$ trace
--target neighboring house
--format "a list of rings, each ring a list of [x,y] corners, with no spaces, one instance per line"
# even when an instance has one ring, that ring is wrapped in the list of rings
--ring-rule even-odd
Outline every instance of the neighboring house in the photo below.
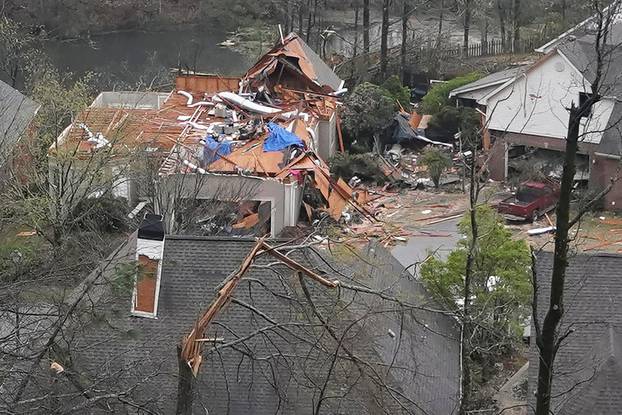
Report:
[[[337,95],[344,82],[295,34],[291,34],[265,55],[242,78],[195,73],[181,73],[177,76],[175,89],[169,93],[104,92],[62,133],[49,152],[51,182],[56,183],[56,177],[84,178],[77,167],[72,174],[60,174],[62,155],[69,155],[84,165],[93,166],[93,159],[98,155],[109,157],[101,168],[103,180],[85,187],[84,192],[96,196],[107,192],[127,199],[131,205],[151,199],[155,210],[165,216],[168,226],[174,220],[179,200],[237,200],[241,198],[258,203],[267,214],[259,219],[276,236],[283,228],[297,224],[306,176],[329,172],[325,162],[337,151]],[[143,160],[153,160],[159,195],[155,195],[151,184],[142,186],[137,166]],[[268,133],[269,122],[276,124],[280,134]],[[284,139],[283,128],[296,136],[295,142],[291,135]],[[276,136],[269,149],[266,141]],[[184,192],[178,191],[183,178]]]
[[[564,297],[564,314],[557,335],[570,334],[563,341],[556,356],[554,371],[552,413],[559,415],[583,415],[587,414],[616,415],[620,413],[622,398],[622,281],[622,256],[604,253],[595,255],[579,254],[570,258],[566,274]],[[550,281],[553,265],[553,253],[540,253],[536,264],[538,287],[538,314],[541,322],[549,306]],[[539,359],[534,337],[532,336],[529,367],[529,406],[534,409]]]
[[[379,244],[373,244],[351,259],[355,270],[316,249],[287,247],[282,241],[272,241],[284,255],[331,281],[341,281],[343,288],[328,288],[286,266],[268,251],[259,257],[244,276],[224,309],[213,318],[204,338],[202,361],[195,384],[194,413],[242,415],[283,414],[313,414],[321,399],[321,413],[340,414],[420,414],[451,415],[459,408],[460,385],[459,326],[452,317],[438,311],[426,290]],[[173,413],[176,405],[178,364],[177,347],[209,305],[226,278],[238,268],[256,243],[253,239],[182,236],[164,236],[162,225],[149,216],[129,245],[136,250],[108,267],[107,284],[99,284],[85,303],[84,313],[71,319],[81,323],[72,334],[70,368],[68,361],[58,360],[71,373],[79,374],[80,387],[61,377],[51,382],[45,382],[46,362],[36,377],[40,395],[50,384],[63,394],[62,406],[75,407],[85,403],[79,388],[93,385],[97,393],[112,396],[121,391],[128,391],[123,400],[158,413]],[[101,404],[106,412],[125,413],[131,409],[113,397],[88,407],[91,413],[97,413]],[[124,286],[124,270],[136,268],[121,265],[133,257],[142,265],[133,288]],[[389,297],[420,308],[406,310]],[[366,287],[356,293],[344,285]],[[383,298],[363,290],[382,291]]]
[[[496,74],[452,91],[451,95],[464,104],[477,107],[486,116],[483,120],[489,135],[491,156],[488,166],[491,179],[506,180],[517,167],[516,160],[530,158],[530,170],[537,170],[553,177],[560,177],[562,155],[564,151],[569,119],[568,109],[573,102],[578,105],[591,94],[591,83],[595,78],[595,68],[596,56],[591,35],[560,44],[531,65]],[[619,68],[622,63],[622,52],[613,47],[608,47],[605,56],[600,100],[593,106],[590,116],[583,119],[582,124],[575,180],[587,182],[590,189],[596,191],[602,190],[616,176],[622,153],[621,123],[622,111],[622,83],[618,82]],[[616,209],[622,202],[622,184],[618,181],[605,199],[605,209]]]
[[[30,159],[25,159],[18,149],[20,141],[29,133],[33,120],[41,106],[0,80],[0,183],[4,179],[8,168],[18,167],[20,163],[26,163]]]

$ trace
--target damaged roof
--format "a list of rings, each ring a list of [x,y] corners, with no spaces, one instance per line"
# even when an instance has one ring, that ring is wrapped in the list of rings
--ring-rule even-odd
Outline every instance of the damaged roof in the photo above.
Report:
[[[622,327],[622,255],[600,253],[595,255],[585,254],[572,254],[566,272],[564,317],[558,332],[565,333],[570,327],[574,330],[564,341],[557,354],[555,365],[553,412],[559,415],[577,415],[591,413],[602,415],[618,415],[622,402],[622,339],[620,335]],[[538,255],[536,266],[538,281],[538,312],[541,322],[547,310],[550,288],[550,277],[553,266],[553,253],[543,252]],[[529,385],[530,391],[534,391],[537,384],[538,352],[532,337],[530,352]],[[529,393],[530,403],[535,403],[534,393]],[[532,333],[536,332],[532,326]]]
[[[118,144],[122,145],[118,152],[146,147],[153,151],[167,154],[160,169],[160,174],[207,172],[231,174],[242,173],[263,176],[283,178],[284,169],[293,163],[313,168],[307,163],[301,163],[306,153],[318,154],[318,122],[331,119],[336,111],[336,98],[310,91],[289,90],[285,84],[273,83],[269,89],[244,83],[240,78],[183,72],[176,78],[176,89],[167,95],[158,94],[154,99],[140,99],[140,93],[101,94],[91,107],[82,112],[77,119],[59,138],[58,149],[55,143],[50,149],[50,155],[62,148],[68,151],[78,150],[79,155],[86,156],[103,147],[114,147]],[[318,85],[329,85],[331,92],[343,83],[326,64],[296,34],[291,34],[279,45],[263,56],[245,78],[252,79],[253,70],[265,73],[266,68],[284,57],[295,60],[300,72],[292,75],[294,79],[311,80]],[[274,136],[267,128],[271,122],[293,134],[303,143],[304,147],[298,150],[289,148],[266,150],[266,142]],[[107,102],[114,97],[130,97],[133,102],[144,104],[133,106],[124,102]],[[148,109],[142,101],[158,103]]]
[[[343,345],[377,371],[375,376],[367,369],[362,376],[356,364],[342,358],[331,373],[331,355],[337,346],[330,336],[321,336],[315,348],[312,342],[321,326],[302,290],[296,273],[282,264],[266,267],[276,259],[263,255],[247,273],[233,295],[233,301],[218,315],[205,334],[205,338],[222,338],[222,342],[205,344],[202,364],[195,387],[195,412],[242,414],[311,414],[317,402],[320,387],[327,380],[323,408],[325,413],[346,414],[407,413],[448,415],[454,412],[459,400],[459,329],[452,317],[423,310],[408,310],[401,319],[395,304],[368,294],[327,288],[306,279],[306,286],[317,310],[343,339]],[[248,239],[170,236],[165,239],[157,319],[129,317],[132,292],[97,302],[96,309],[106,316],[108,323],[83,326],[74,349],[75,363],[88,379],[103,379],[97,388],[110,391],[125,390],[137,380],[155,374],[132,394],[133,401],[151,410],[167,413],[174,411],[177,382],[177,362],[176,347],[214,297],[218,285],[237,268],[257,241]],[[328,278],[377,289],[423,307],[435,307],[418,282],[403,277],[405,270],[381,245],[371,245],[362,255],[356,271],[310,248],[283,251],[303,265]],[[101,372],[103,366],[111,373],[122,367],[132,367],[106,379]],[[392,394],[378,386],[384,382],[392,387]],[[79,396],[64,404],[75,405],[83,398]],[[261,310],[263,316],[252,310]]]
[[[328,92],[336,92],[342,88],[344,81],[340,79],[330,67],[295,33],[291,33],[276,45],[255,64],[246,74],[244,78],[261,80],[266,78],[274,72],[280,59],[290,59],[294,60],[297,67],[308,79]]]

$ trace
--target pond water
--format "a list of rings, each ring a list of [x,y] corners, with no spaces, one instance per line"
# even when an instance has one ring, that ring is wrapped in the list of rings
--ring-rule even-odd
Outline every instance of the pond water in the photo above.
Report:
[[[190,28],[186,30],[159,32],[130,31],[94,36],[87,40],[65,41],[50,41],[45,43],[44,48],[52,63],[61,72],[71,72],[79,75],[90,71],[102,74],[112,80],[132,83],[138,76],[152,74],[172,68],[182,68],[224,75],[239,75],[244,73],[251,63],[252,59],[229,49],[217,45],[226,39],[226,33],[215,28]]]

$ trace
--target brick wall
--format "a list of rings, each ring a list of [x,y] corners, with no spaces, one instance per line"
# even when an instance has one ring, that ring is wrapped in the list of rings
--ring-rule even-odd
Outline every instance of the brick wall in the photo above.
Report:
[[[618,176],[622,173],[619,169],[621,160],[594,155],[591,167],[590,184],[590,189],[594,191],[600,191],[610,184],[610,179]],[[603,207],[607,210],[622,210],[622,181],[617,181],[613,186],[611,190],[604,198]]]

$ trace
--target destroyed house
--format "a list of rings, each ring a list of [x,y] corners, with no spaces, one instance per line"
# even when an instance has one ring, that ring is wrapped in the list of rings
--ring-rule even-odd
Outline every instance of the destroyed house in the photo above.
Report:
[[[532,64],[497,73],[452,91],[451,96],[457,98],[458,104],[476,107],[484,116],[482,121],[486,129],[482,145],[491,152],[488,167],[492,180],[503,180],[514,177],[523,177],[536,170],[553,179],[560,179],[569,120],[569,108],[573,102],[578,106],[592,95],[591,84],[595,78],[596,54],[592,37],[586,36],[560,44]],[[600,192],[616,177],[622,154],[622,106],[618,100],[622,95],[622,86],[618,78],[618,69],[622,63],[622,51],[614,45],[606,47],[599,99],[581,122],[575,181],[594,192]],[[622,185],[617,181],[604,199],[604,208],[614,210],[622,203]]]
[[[569,259],[564,290],[564,315],[558,330],[560,336],[567,335],[556,354],[551,411],[558,415],[580,415],[587,414],[610,415],[619,414],[622,406],[622,310],[620,302],[622,295],[622,255],[601,253],[597,254],[576,254]],[[550,277],[553,267],[553,253],[543,252],[537,256],[536,268],[538,280],[538,316],[542,323],[549,305]],[[539,359],[534,337],[532,337],[530,348],[528,408],[533,408],[527,413],[532,414],[535,407],[535,396]],[[531,332],[535,330],[532,323]]]
[[[321,407],[320,413],[347,414],[407,413],[449,415],[459,406],[459,328],[453,318],[438,311],[423,287],[379,244],[369,245],[351,267],[307,245],[265,240],[270,248],[257,251],[258,240],[238,238],[166,236],[150,217],[139,231],[106,267],[80,315],[73,337],[70,373],[79,373],[78,390],[69,378],[52,374],[52,383],[46,366],[35,377],[40,388],[50,384],[63,391],[62,405],[70,408],[86,403],[80,387],[113,396],[120,391],[129,391],[123,401],[156,413],[174,413],[178,386],[178,346],[190,342],[200,348],[191,366],[195,370],[194,413],[240,414],[313,414]],[[136,260],[141,264],[133,288],[122,290],[124,274]],[[133,410],[118,399],[105,399],[102,408],[119,413]],[[218,291],[224,307],[210,315]],[[196,327],[210,314],[206,331],[197,333]],[[100,404],[88,405],[89,413],[99,413]],[[58,359],[52,366],[64,368],[70,363]],[[224,294],[239,274],[236,287]],[[180,365],[190,365],[182,359]]]
[[[93,167],[93,159],[99,158],[106,180],[101,180],[83,191],[96,196],[106,193],[125,198],[133,205],[154,198],[152,182],[159,193],[167,194],[151,207],[170,221],[175,220],[175,211],[166,202],[176,198],[197,199],[249,200],[264,208],[251,212],[252,218],[241,217],[241,227],[263,223],[274,236],[284,228],[297,224],[305,185],[319,183],[326,204],[338,219],[345,204],[357,202],[351,200],[352,190],[344,183],[336,183],[330,177],[326,162],[337,150],[337,94],[343,83],[317,55],[295,34],[291,34],[263,57],[241,78],[195,73],[181,73],[177,76],[175,89],[169,93],[104,92],[64,131],[49,151],[51,182],[57,176],[58,160],[67,155]],[[143,184],[137,177],[145,176],[145,160],[150,160],[151,183]],[[332,190],[336,186],[340,187],[330,201]],[[178,192],[181,180],[186,191]]]

